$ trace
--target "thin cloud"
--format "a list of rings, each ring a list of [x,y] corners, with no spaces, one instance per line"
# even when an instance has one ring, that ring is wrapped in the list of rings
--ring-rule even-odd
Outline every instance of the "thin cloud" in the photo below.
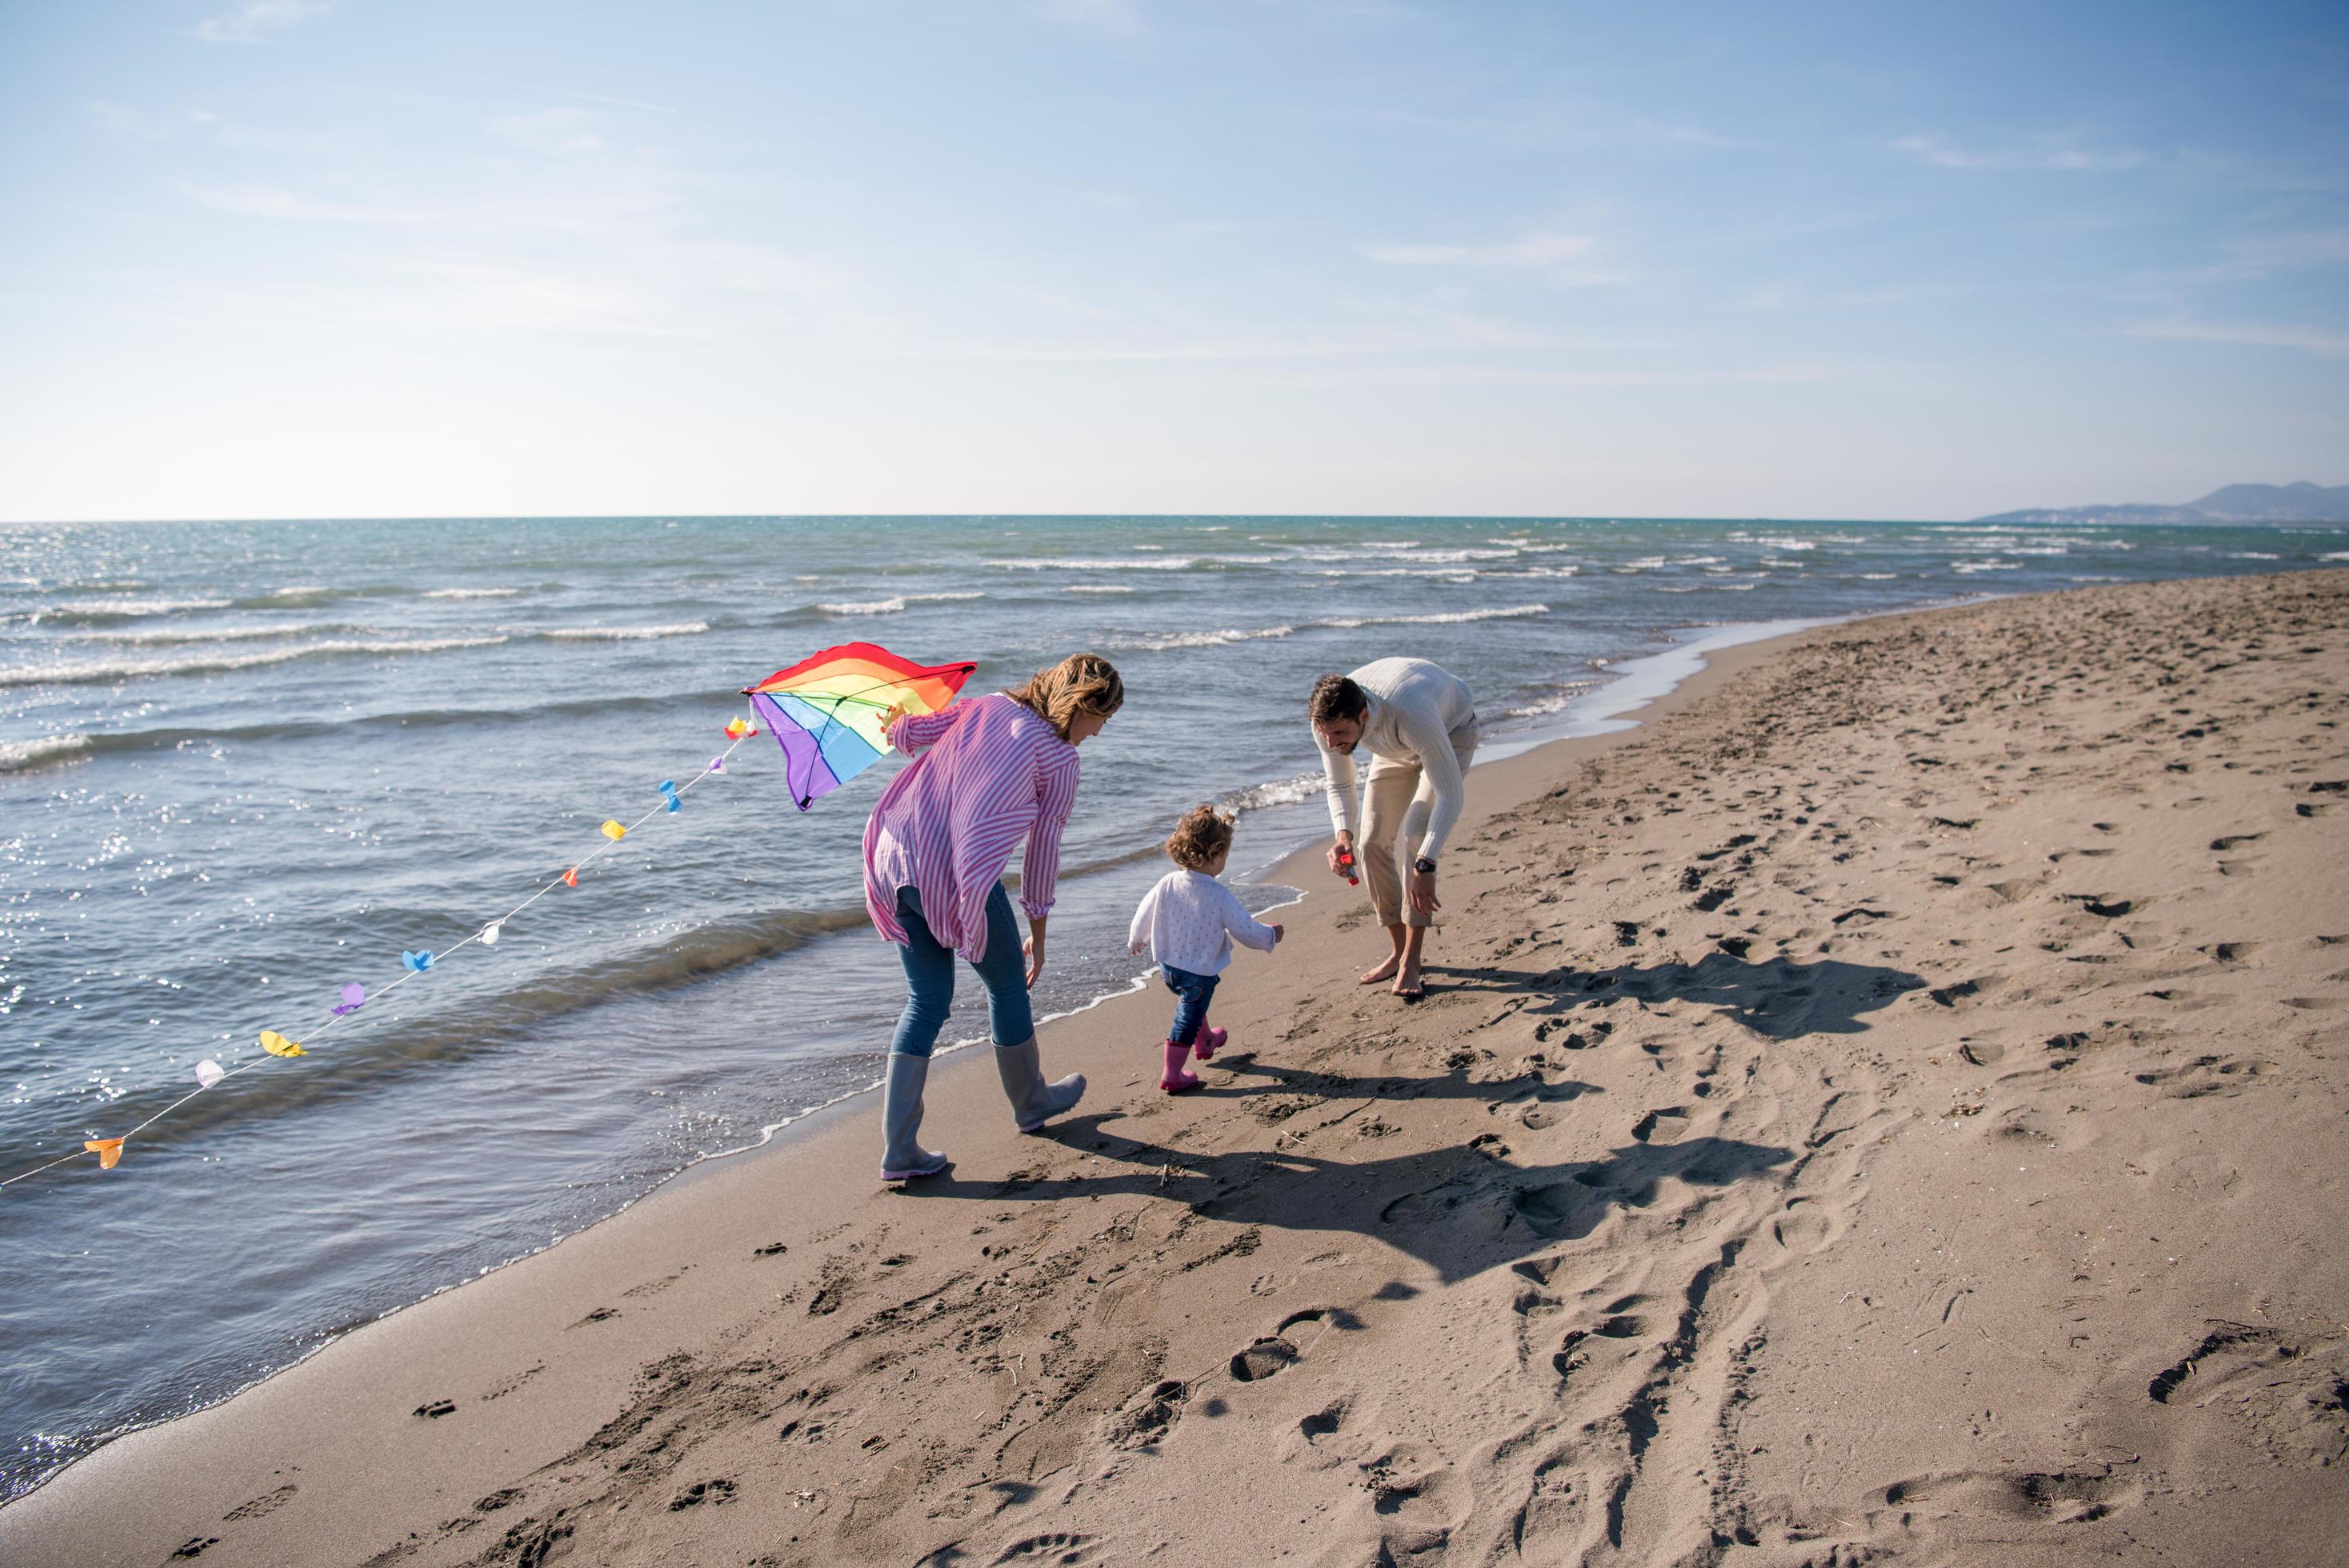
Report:
[[[492,122],[492,129],[505,139],[533,151],[557,156],[578,155],[602,150],[605,142],[593,129],[594,119],[585,110],[561,108],[503,116]]]
[[[1590,236],[1540,232],[1512,242],[1490,244],[1380,244],[1362,247],[1362,255],[1383,265],[1425,268],[1480,270],[1524,274],[1548,287],[1575,289],[1628,284],[1638,281],[1638,274],[1625,269],[1592,263],[1588,259],[1598,244]]]
[[[152,142],[169,140],[184,133],[215,129],[220,123],[218,115],[207,110],[189,110],[176,116],[164,116],[107,100],[92,100],[86,108],[92,121],[107,133],[129,141]]]
[[[1148,28],[1140,0],[1047,0],[1045,13],[1062,22],[1098,32],[1123,36],[1138,35]]]
[[[275,186],[254,184],[217,185],[181,183],[178,188],[183,195],[212,210],[235,215],[298,222],[363,224],[414,223],[446,215],[430,211],[322,201]]]
[[[605,105],[672,116],[678,115],[680,111],[676,108],[643,101],[612,97],[563,88],[543,89],[556,95]]]
[[[1456,244],[1387,244],[1364,247],[1363,255],[1385,264],[1414,266],[1464,266],[1513,268],[1541,268],[1557,266],[1583,258],[1596,247],[1590,236],[1557,233],[1537,233],[1508,243],[1487,245]]]
[[[1894,140],[1892,149],[1931,166],[1951,170],[2070,172],[2116,172],[2138,167],[2148,161],[2147,155],[2133,148],[2084,148],[2060,137],[2040,137],[2022,145],[1996,148],[1963,147],[1937,136],[1909,136]]]
[[[214,45],[250,43],[332,11],[336,0],[253,0],[239,9],[201,22],[193,30],[195,37]]]
[[[2330,230],[2246,236],[2228,241],[2224,245],[2229,260],[2187,274],[2193,281],[2209,282],[2264,278],[2275,272],[2349,264],[2349,230]]]
[[[2285,324],[2196,322],[2186,319],[2138,324],[2125,330],[2129,336],[2292,349],[2327,359],[2349,358],[2349,332]]]

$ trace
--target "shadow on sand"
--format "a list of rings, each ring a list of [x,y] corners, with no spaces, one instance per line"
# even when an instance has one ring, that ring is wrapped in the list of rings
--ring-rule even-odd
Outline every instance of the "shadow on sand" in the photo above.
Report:
[[[1783,1040],[1811,1033],[1852,1034],[1867,1029],[1863,1016],[1928,984],[1920,975],[1899,969],[1827,959],[1804,963],[1779,956],[1754,963],[1727,950],[1716,950],[1692,963],[1626,964],[1599,970],[1555,969],[1543,972],[1432,965],[1426,967],[1431,994],[1485,992],[1541,998],[1526,1011],[1532,1016],[1562,1016],[1578,1008],[1606,1006],[1617,998],[1629,997],[1651,1004],[1684,1003],[1714,1008],[1759,1034]]]
[[[1358,1161],[1261,1149],[1204,1154],[1171,1149],[1123,1130],[1134,1119],[1107,1112],[1072,1117],[1045,1135],[1099,1158],[1103,1170],[1060,1178],[969,1181],[953,1174],[907,1184],[906,1196],[932,1202],[1053,1202],[1114,1197],[1165,1198],[1234,1224],[1371,1236],[1433,1266],[1447,1284],[1588,1235],[1618,1209],[1641,1209],[1669,1200],[1676,1186],[1723,1188],[1788,1162],[1792,1150],[1707,1136],[1668,1145],[1634,1142],[1597,1160],[1518,1167],[1500,1132],[1480,1136],[1468,1146]],[[1596,1088],[1582,1083],[1543,1083],[1537,1076],[1478,1084],[1459,1071],[1437,1078],[1350,1078],[1267,1065],[1243,1053],[1219,1064],[1250,1080],[1202,1094],[1238,1101],[1288,1095],[1299,1102],[1267,1118],[1311,1130],[1364,1119],[1375,1129],[1380,1104],[1423,1098],[1571,1100]]]

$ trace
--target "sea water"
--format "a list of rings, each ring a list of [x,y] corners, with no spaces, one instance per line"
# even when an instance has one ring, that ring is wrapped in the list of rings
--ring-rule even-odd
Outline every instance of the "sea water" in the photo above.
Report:
[[[1063,1013],[1136,982],[1124,924],[1175,816],[1203,799],[1241,810],[1235,866],[1261,866],[1326,830],[1303,698],[1316,675],[1400,653],[1438,660],[1475,689],[1489,752],[1603,723],[1610,670],[1728,627],[1839,617],[1998,593],[2339,563],[2349,531],[1561,520],[987,517],[506,520],[0,527],[0,1178],[121,1130],[191,1088],[197,1061],[252,1062],[263,1028],[304,1038],[353,980],[378,991],[410,950],[445,951],[597,847],[605,820],[635,820],[723,749],[742,686],[832,644],[871,639],[918,662],[976,661],[975,696],[1084,648],[1119,665],[1128,703],[1082,756],[1039,1010]],[[669,1174],[873,1083],[904,993],[895,957],[864,922],[858,840],[893,758],[800,814],[765,736],[502,930],[367,1005],[303,1057],[243,1072],[152,1128],[109,1172],[87,1157],[0,1190],[0,1496],[13,1495],[109,1435],[216,1400],[367,1320],[532,1251],[621,1208]],[[966,979],[949,1039],[984,1030],[974,983]],[[1295,895],[1254,886],[1258,908]]]

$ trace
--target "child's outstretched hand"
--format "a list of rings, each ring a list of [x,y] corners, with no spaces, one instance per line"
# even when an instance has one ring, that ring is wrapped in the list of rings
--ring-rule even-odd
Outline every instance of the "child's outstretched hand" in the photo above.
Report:
[[[1274,938],[1274,943],[1277,947],[1285,934],[1285,926],[1278,923],[1273,923],[1270,926]]]

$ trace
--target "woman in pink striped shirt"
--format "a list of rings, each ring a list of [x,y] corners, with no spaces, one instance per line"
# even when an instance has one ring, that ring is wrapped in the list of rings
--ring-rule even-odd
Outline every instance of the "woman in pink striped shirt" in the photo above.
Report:
[[[1123,680],[1106,660],[1081,653],[1012,690],[957,703],[929,716],[891,712],[884,725],[892,747],[916,759],[886,787],[868,822],[864,842],[867,907],[878,932],[899,947],[909,997],[893,1039],[885,1080],[884,1181],[895,1181],[937,1173],[948,1161],[916,1142],[929,1057],[950,1009],[957,954],[972,965],[987,989],[996,1065],[1020,1131],[1032,1131],[1075,1105],[1086,1087],[1081,1074],[1047,1083],[1039,1066],[1029,993],[1044,963],[1047,918],[1054,899],[1061,837],[1080,782],[1076,747],[1100,730],[1123,702]],[[1012,849],[1025,837],[1020,898],[1030,925],[1024,954],[1001,876]]]

